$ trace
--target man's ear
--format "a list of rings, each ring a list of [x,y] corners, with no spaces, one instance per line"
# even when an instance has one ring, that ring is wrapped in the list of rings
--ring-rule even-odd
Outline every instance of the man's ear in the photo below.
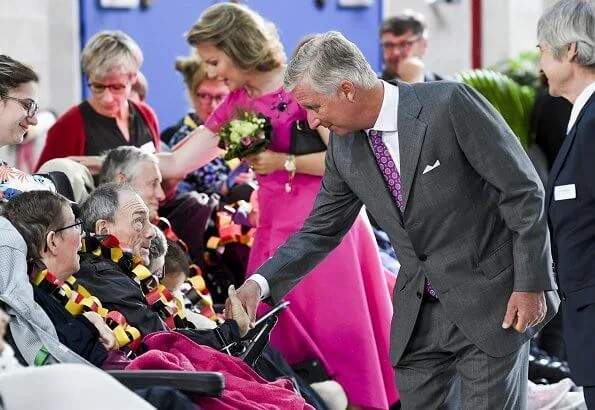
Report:
[[[108,221],[106,220],[101,219],[96,222],[95,227],[95,234],[100,235],[108,235],[111,233],[110,229],[110,225]]]
[[[118,173],[115,178],[114,182],[118,184],[123,184],[129,181],[125,174],[119,173]]]
[[[56,232],[52,231],[50,231],[46,236],[46,245],[43,250],[43,252],[48,253],[51,255],[55,256],[57,252],[58,246],[58,244],[56,240]]]
[[[568,45],[568,47],[566,56],[568,61],[573,61],[576,59],[577,55],[577,43],[575,42],[573,42]]]
[[[339,88],[339,95],[341,99],[345,99],[349,102],[355,102],[355,94],[356,92],[355,87],[353,83],[347,80],[343,80],[340,85]]]

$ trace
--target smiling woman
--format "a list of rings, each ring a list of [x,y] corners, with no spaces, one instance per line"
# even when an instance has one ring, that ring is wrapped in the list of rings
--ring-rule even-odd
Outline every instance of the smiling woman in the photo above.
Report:
[[[0,55],[0,146],[20,144],[29,127],[37,124],[37,116],[38,106],[35,99],[36,95],[38,76],[31,68],[5,55]],[[20,192],[33,189],[42,190],[52,189],[52,183],[43,177],[28,175],[21,171],[12,167],[0,160],[0,202],[4,202]]]
[[[37,120],[36,116],[38,108],[37,104],[35,100],[37,84],[39,79],[37,75],[32,69],[9,57],[0,54],[0,145],[18,144],[22,142],[24,136],[29,126],[37,124]]]

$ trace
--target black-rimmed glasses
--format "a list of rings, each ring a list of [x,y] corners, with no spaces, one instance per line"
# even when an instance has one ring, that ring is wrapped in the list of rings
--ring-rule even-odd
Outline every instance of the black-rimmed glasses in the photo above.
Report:
[[[81,219],[77,218],[76,218],[74,223],[70,225],[54,230],[56,233],[61,231],[75,227],[77,227],[78,233],[82,235],[83,233],[83,223]]]
[[[27,111],[27,116],[30,118],[34,117],[38,112],[39,107],[37,103],[32,99],[28,98],[23,99],[6,95],[5,94],[2,98],[16,101],[17,102]]]

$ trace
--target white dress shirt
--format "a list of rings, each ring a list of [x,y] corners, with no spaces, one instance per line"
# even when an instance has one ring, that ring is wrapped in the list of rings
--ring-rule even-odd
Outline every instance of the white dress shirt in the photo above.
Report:
[[[384,81],[382,81],[383,85],[384,93],[382,105],[374,126],[370,129],[365,130],[367,135],[371,129],[378,131],[382,131],[382,139],[386,146],[400,173],[400,164],[399,145],[397,127],[397,112],[399,96],[399,92],[398,87]],[[253,280],[259,284],[261,291],[261,298],[267,298],[270,294],[270,288],[266,279],[261,275],[257,274],[253,274],[246,280]]]
[[[593,82],[583,90],[576,100],[571,111],[571,113],[567,129],[567,134],[570,132],[576,121],[580,112],[591,96],[595,91],[595,82]]]

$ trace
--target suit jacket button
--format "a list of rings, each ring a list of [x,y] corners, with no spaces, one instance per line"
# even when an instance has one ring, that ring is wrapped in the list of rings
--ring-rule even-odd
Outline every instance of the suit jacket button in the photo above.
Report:
[[[427,259],[427,255],[423,254],[422,254],[418,256],[418,259],[421,261],[426,261]]]
[[[417,292],[416,295],[418,299],[421,299],[422,298],[422,294],[421,292]]]

